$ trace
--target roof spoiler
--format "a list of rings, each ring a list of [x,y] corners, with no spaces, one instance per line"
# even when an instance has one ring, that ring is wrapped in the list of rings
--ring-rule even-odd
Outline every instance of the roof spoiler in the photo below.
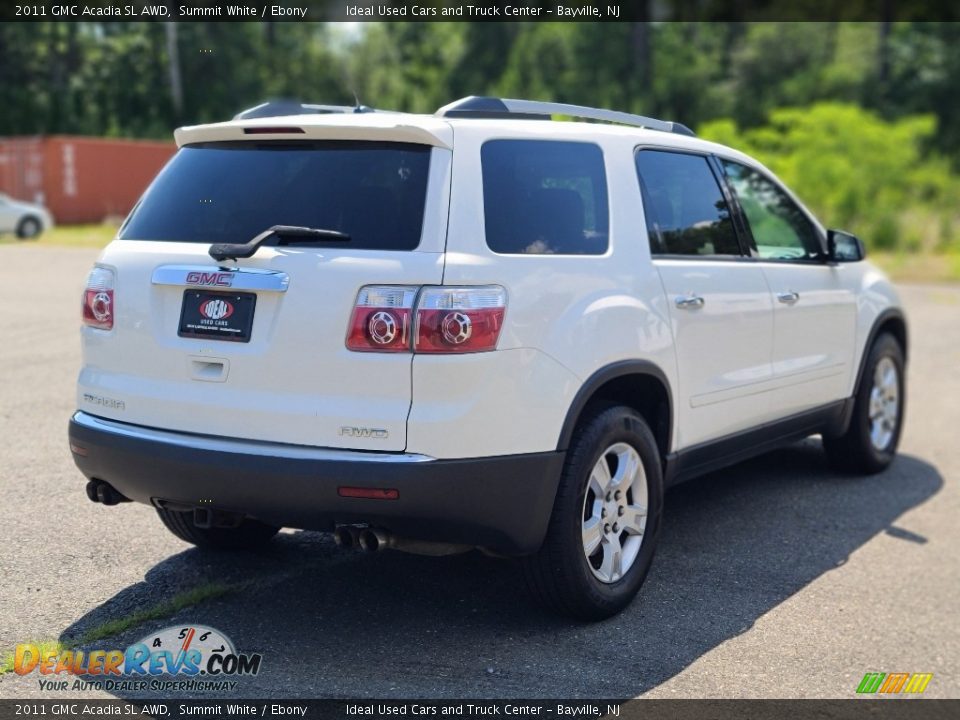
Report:
[[[337,114],[378,112],[374,109],[360,104],[353,106],[314,104],[305,104],[296,100],[284,99],[268,101],[242,111],[234,116],[232,120],[242,120],[272,117],[311,114]]]

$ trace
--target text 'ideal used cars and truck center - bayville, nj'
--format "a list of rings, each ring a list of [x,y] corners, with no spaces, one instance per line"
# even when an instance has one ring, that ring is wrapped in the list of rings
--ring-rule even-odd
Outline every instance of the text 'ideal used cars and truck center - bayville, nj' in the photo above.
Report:
[[[511,5],[500,6],[492,5],[456,5],[442,8],[428,7],[416,5],[397,7],[386,5],[347,5],[346,11],[347,17],[412,18],[442,17],[447,18],[461,17],[470,18],[515,18],[519,17],[549,19],[571,19],[608,16],[620,17],[620,5],[608,5],[605,11],[596,6],[586,5],[577,7],[558,5],[551,8]]]

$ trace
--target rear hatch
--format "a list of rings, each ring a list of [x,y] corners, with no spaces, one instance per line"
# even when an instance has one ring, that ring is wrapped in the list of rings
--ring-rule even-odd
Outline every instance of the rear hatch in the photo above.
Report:
[[[200,434],[327,447],[390,451],[404,450],[411,397],[411,353],[353,353],[344,345],[352,310],[362,286],[441,284],[449,186],[450,148],[442,126],[427,132],[377,120],[368,127],[352,127],[336,117],[329,127],[294,128],[270,127],[250,134],[248,127],[265,127],[262,121],[214,132],[207,128],[177,138],[186,143],[152,184],[98,264],[115,271],[113,330],[84,327],[84,364],[79,381],[79,409],[128,423]],[[217,262],[207,253],[213,243],[244,243],[274,225],[302,226],[343,232],[351,239],[315,238],[306,243],[271,238],[250,258]]]

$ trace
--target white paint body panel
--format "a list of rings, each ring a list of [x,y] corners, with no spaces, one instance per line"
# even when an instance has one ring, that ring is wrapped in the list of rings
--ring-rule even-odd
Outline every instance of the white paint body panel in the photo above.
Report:
[[[827,265],[803,263],[756,262],[761,267],[773,294],[774,324],[772,361],[776,388],[771,397],[771,404],[778,414],[793,414],[817,407],[846,396],[853,367],[856,321],[856,270],[851,270],[852,265]],[[791,303],[781,302],[777,295],[795,292],[799,299]]]
[[[138,425],[218,436],[317,446],[377,450],[403,450],[410,402],[410,354],[350,353],[344,343],[347,323],[359,288],[373,275],[385,282],[439,284],[443,257],[436,253],[370,253],[290,247],[264,248],[242,265],[280,270],[292,277],[286,293],[259,292],[249,344],[179,337],[177,333],[184,287],[150,284],[155,267],[173,262],[213,265],[203,244],[115,241],[103,255],[101,263],[117,270],[115,327],[110,332],[84,327],[84,366],[79,379],[78,407],[94,414]],[[220,382],[207,382],[198,377],[194,361],[228,362],[228,375]],[[343,425],[387,430],[388,438],[343,437],[339,432]],[[124,403],[121,410],[85,401],[88,394]]]
[[[773,313],[770,293],[763,271],[753,262],[688,259],[656,259],[653,264],[658,268],[668,298],[678,365],[677,396],[684,400],[675,407],[678,418],[677,441],[680,446],[691,446],[737,432],[767,420],[777,413],[771,407],[768,393],[773,379],[771,356],[773,337]],[[705,304],[699,308],[681,309],[675,299],[690,296],[702,298]]]
[[[581,380],[563,365],[541,351],[527,348],[457,356],[417,355],[413,364],[414,398],[408,424],[408,451],[438,458],[463,458],[487,455],[517,454],[555,450],[565,416],[573,397],[581,385]]]

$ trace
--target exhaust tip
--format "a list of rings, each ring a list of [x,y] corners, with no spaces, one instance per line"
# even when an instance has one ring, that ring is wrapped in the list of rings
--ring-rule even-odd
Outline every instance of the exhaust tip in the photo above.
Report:
[[[104,481],[93,479],[88,482],[85,488],[86,495],[93,502],[102,504],[106,506],[113,506],[130,500],[120,493]]]
[[[386,546],[386,537],[374,530],[366,529],[359,533],[359,544],[362,549],[367,552],[376,552],[382,549]]]
[[[88,498],[91,502],[98,503],[99,501],[97,494],[97,489],[99,485],[99,481],[93,480],[89,480],[85,487],[85,492]]]
[[[352,549],[356,547],[355,533],[348,528],[342,526],[335,528],[333,535],[335,542],[338,546],[347,549]]]

